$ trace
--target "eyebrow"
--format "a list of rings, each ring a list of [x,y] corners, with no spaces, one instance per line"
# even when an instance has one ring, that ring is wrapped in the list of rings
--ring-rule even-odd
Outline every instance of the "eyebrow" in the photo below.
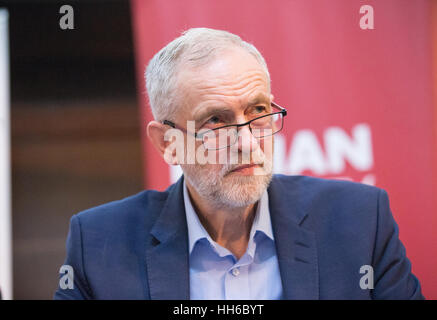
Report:
[[[231,113],[233,112],[231,108],[227,106],[223,105],[215,105],[211,106],[202,108],[198,111],[195,113],[194,118],[195,121],[200,121],[204,119],[208,116],[212,114],[227,113]]]
[[[269,104],[269,100],[268,96],[262,93],[257,94],[254,98],[250,99],[247,105],[250,106],[256,105],[262,103]]]
[[[228,106],[223,104],[219,104],[217,105],[213,105],[204,107],[195,112],[194,116],[194,120],[196,121],[200,121],[212,114],[233,114],[233,110]],[[245,107],[245,108],[263,103],[267,105],[269,104],[269,101],[268,96],[262,93],[259,93],[259,94],[250,99]]]

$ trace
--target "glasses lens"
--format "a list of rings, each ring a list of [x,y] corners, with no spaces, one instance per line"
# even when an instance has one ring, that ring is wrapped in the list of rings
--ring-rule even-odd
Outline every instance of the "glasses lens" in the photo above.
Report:
[[[276,133],[282,129],[283,123],[283,118],[282,113],[278,113],[260,118],[253,121],[250,125],[252,130],[252,134],[257,138],[261,138],[272,135]]]
[[[215,150],[226,148],[234,144],[238,138],[238,132],[236,127],[228,127],[217,130],[209,130],[204,132],[203,137],[203,143],[206,149]]]

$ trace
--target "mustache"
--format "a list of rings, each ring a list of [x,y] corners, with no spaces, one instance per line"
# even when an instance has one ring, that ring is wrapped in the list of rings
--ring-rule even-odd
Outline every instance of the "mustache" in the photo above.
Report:
[[[227,163],[223,164],[220,172],[220,176],[223,177],[242,165],[253,164],[259,165],[262,169],[263,168],[266,173],[270,172],[272,167],[272,162],[265,156],[264,152],[260,151],[250,157],[251,161],[249,162],[244,162],[244,161],[234,164]]]

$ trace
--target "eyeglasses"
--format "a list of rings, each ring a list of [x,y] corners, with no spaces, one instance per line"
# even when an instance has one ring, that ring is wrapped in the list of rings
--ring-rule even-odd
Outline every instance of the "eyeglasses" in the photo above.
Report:
[[[279,111],[262,115],[241,124],[234,124],[226,125],[211,129],[202,129],[195,133],[191,133],[196,139],[201,140],[205,148],[209,150],[218,150],[230,147],[238,141],[239,132],[239,128],[248,125],[251,133],[255,138],[260,139],[274,135],[283,129],[283,119],[287,114],[287,110],[273,102],[271,102],[271,106]],[[181,127],[170,121],[164,120],[162,123],[183,131],[189,133],[185,128]]]

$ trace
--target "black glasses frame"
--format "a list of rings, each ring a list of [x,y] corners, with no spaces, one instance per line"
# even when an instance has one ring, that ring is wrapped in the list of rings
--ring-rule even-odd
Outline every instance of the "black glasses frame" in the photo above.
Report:
[[[184,128],[177,125],[173,122],[168,120],[163,120],[162,123],[166,125],[168,125],[176,129],[179,129],[187,133],[193,134],[195,138],[203,141],[203,136],[208,133],[212,131],[218,130],[229,127],[236,127],[238,132],[238,128],[248,125],[249,125],[249,129],[252,134],[252,129],[250,125],[253,121],[258,120],[265,117],[270,116],[277,114],[281,114],[284,118],[287,114],[287,110],[274,102],[271,102],[271,106],[276,108],[280,110],[279,112],[270,113],[250,120],[244,123],[240,124],[231,124],[212,129],[209,129],[205,131],[200,133],[198,132],[191,133],[189,132]],[[282,130],[282,126],[279,130],[274,133],[275,134]]]

